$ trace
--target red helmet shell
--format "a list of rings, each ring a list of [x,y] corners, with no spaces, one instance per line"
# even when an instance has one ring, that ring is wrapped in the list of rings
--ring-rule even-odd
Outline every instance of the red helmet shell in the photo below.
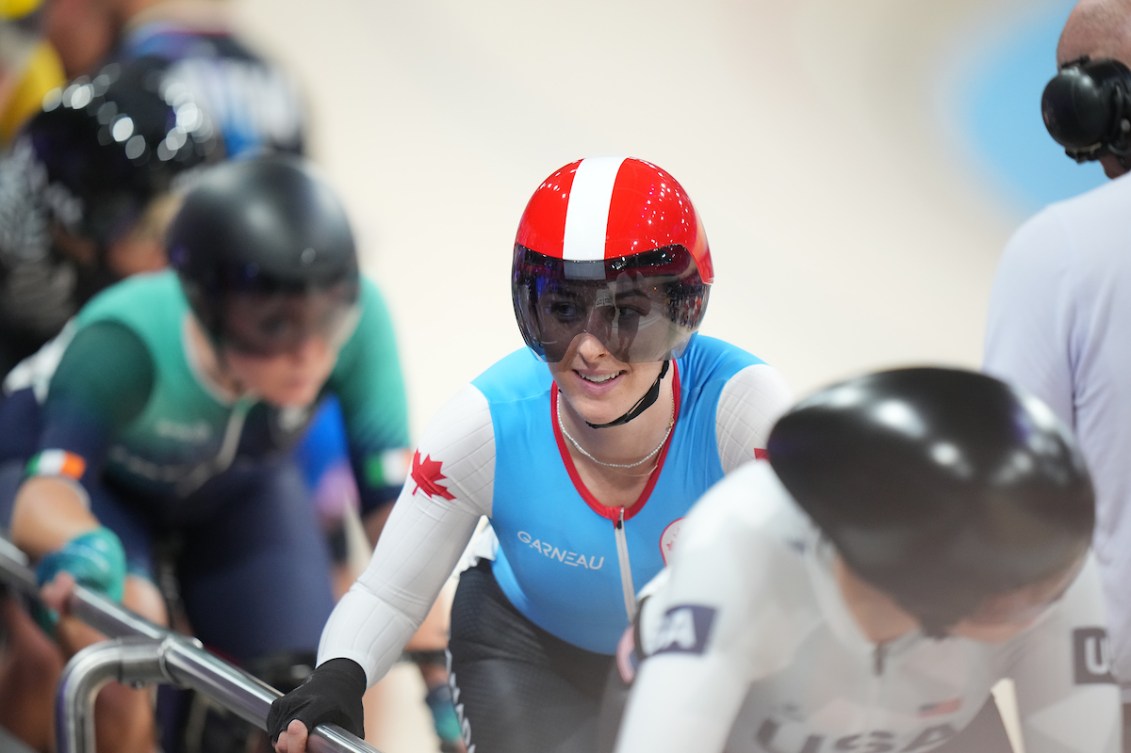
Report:
[[[687,193],[674,177],[658,166],[636,158],[602,157],[578,160],[561,168],[545,179],[532,196],[519,223],[516,244],[550,257],[570,261],[591,261],[629,256],[671,246],[682,246],[691,254],[703,284],[713,282],[713,269],[706,235],[698,215]]]

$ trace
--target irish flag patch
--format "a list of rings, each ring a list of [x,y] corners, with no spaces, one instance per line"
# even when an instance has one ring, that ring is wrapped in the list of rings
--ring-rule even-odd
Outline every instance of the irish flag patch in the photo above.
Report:
[[[75,454],[61,450],[45,450],[32,457],[27,466],[27,475],[32,476],[62,476],[77,480],[81,478],[85,469],[85,462],[83,458]]]

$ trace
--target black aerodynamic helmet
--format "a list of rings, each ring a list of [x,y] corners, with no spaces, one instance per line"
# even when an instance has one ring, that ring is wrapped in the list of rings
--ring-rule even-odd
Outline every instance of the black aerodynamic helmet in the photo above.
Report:
[[[937,637],[994,597],[1067,574],[1079,562],[1089,546],[1096,516],[1091,480],[1071,434],[1041,401],[989,376],[959,369],[912,368],[874,373],[839,383],[803,400],[776,423],[767,442],[768,461],[787,490],[813,520],[855,573],[890,596],[920,622],[927,633]]]
[[[657,361],[679,356],[705,315],[714,270],[703,224],[686,191],[673,176],[655,164],[631,157],[601,157],[578,160],[558,169],[544,180],[530,198],[516,233],[512,271],[512,297],[516,318],[525,342],[543,361],[561,361],[575,337],[585,332],[597,336],[618,359],[628,362]]]
[[[353,235],[343,203],[323,178],[302,158],[283,155],[264,155],[232,160],[207,169],[192,185],[170,227],[167,241],[170,263],[176,269],[193,312],[213,340],[249,353],[272,355],[290,350],[315,335],[339,343],[356,321],[359,293],[359,268]]]
[[[165,81],[162,65],[155,59],[143,58],[129,63],[108,65],[92,77],[81,77],[46,96],[44,107],[22,129],[13,148],[28,160],[33,186],[42,193],[49,214],[71,232],[103,248],[131,227],[154,198],[170,189],[188,171],[224,158],[222,139],[207,116],[183,87]]]

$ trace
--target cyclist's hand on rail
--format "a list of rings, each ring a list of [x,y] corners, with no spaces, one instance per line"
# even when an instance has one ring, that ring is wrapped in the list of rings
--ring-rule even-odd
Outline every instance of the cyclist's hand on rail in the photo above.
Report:
[[[37,609],[37,618],[46,630],[53,635],[59,614],[66,614],[68,603],[76,585],[80,585],[120,603],[123,595],[126,571],[124,550],[117,535],[108,528],[99,527],[74,537],[59,549],[43,556],[35,568],[36,578],[41,587],[40,596],[47,609]]]
[[[364,737],[362,697],[367,687],[366,675],[361,666],[347,658],[336,658],[319,665],[301,685],[273,702],[267,718],[266,728],[277,753],[304,753],[309,731],[320,724],[335,724],[360,738]]]

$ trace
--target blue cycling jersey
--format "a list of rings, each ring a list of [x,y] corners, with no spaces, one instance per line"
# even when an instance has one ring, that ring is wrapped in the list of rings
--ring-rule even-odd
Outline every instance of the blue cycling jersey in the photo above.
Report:
[[[698,334],[678,359],[665,389],[672,389],[674,426],[657,459],[637,498],[622,506],[606,504],[587,488],[571,457],[557,421],[557,390],[548,366],[525,349],[507,356],[478,377],[438,412],[419,440],[409,477],[386,525],[369,566],[336,609],[323,634],[319,660],[345,656],[360,663],[374,682],[390,667],[460,560],[484,515],[497,542],[488,555],[494,557],[493,572],[503,592],[521,614],[552,635],[591,652],[610,654],[635,609],[635,590],[659,571],[676,539],[682,518],[700,495],[726,473],[757,455],[775,418],[790,404],[789,392],[777,371],[742,349]]]
[[[496,443],[496,460],[491,522],[500,544],[493,570],[501,588],[517,609],[543,629],[586,650],[611,654],[629,616],[623,595],[623,579],[631,575],[631,583],[642,585],[662,567],[689,505],[724,474],[716,438],[718,402],[724,385],[736,372],[762,361],[716,339],[697,337],[675,365],[676,423],[661,457],[661,465],[635,504],[628,508],[606,507],[579,483],[569,454],[560,452],[561,437],[552,415],[557,397],[548,368],[527,349],[511,354],[473,382],[489,402]],[[618,560],[618,537],[623,537],[627,552]],[[574,619],[581,609],[586,619]]]

